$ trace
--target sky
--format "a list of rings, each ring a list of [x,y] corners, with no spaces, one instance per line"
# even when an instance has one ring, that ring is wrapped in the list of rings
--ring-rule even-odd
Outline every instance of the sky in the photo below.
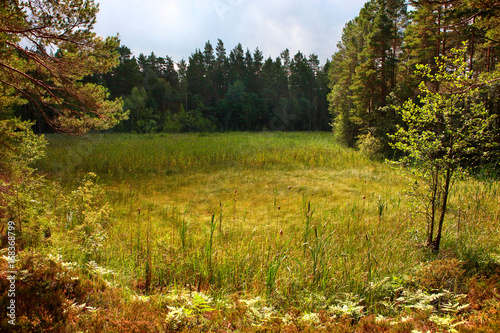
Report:
[[[246,52],[247,48],[253,53],[257,46],[263,53],[264,58],[277,58],[283,50],[288,48],[292,56],[299,51],[308,56],[313,53],[318,55],[322,65],[337,51],[336,46],[341,37],[342,30],[346,23],[357,16],[361,8],[367,0],[142,0],[97,0],[100,9],[95,27],[97,34],[101,36],[120,36],[121,44],[129,47],[136,57],[141,53],[148,55],[153,52],[158,56],[169,56],[175,61],[186,60],[198,49],[203,50],[208,40],[215,47],[219,38],[223,41],[228,54],[240,42]]]

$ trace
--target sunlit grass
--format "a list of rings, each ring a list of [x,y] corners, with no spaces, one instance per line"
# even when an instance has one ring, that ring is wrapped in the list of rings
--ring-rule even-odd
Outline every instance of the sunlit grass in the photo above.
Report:
[[[425,238],[425,219],[406,194],[407,180],[389,165],[370,161],[360,153],[337,146],[330,133],[232,133],[203,135],[96,135],[80,138],[51,137],[47,158],[39,166],[51,178],[60,179],[71,188],[86,172],[97,172],[113,210],[105,246],[98,263],[119,273],[119,282],[125,285],[150,284],[152,289],[184,287],[217,295],[244,294],[267,297],[282,307],[299,306],[312,311],[323,302],[311,300],[311,295],[322,295],[318,300],[333,299],[344,293],[370,296],[370,285],[387,277],[399,278],[411,274],[418,265],[434,256],[420,246]],[[499,224],[499,182],[485,184],[469,181],[458,184],[451,199],[449,219],[446,223],[444,252],[464,260],[474,255],[478,245],[488,254],[498,248],[499,238],[492,236]]]
[[[48,152],[48,158],[40,165],[44,170],[61,175],[71,175],[75,172],[95,171],[102,176],[131,179],[156,173],[160,176],[183,172],[219,170],[221,168],[233,167],[243,170],[247,169],[280,167],[285,169],[306,168],[311,166],[342,167],[347,163],[360,168],[369,162],[359,155],[334,144],[331,135],[323,133],[293,133],[289,134],[277,133],[231,133],[223,134],[147,135],[117,135],[111,134],[95,135],[77,138],[54,136],[49,138],[52,147]]]

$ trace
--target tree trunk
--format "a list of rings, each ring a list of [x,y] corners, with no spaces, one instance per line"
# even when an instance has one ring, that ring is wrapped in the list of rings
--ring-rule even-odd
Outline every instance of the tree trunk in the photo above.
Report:
[[[433,174],[432,195],[430,200],[431,208],[430,222],[429,223],[427,239],[427,246],[431,246],[433,242],[434,232],[435,220],[436,212],[436,208],[439,183],[439,166],[436,166],[435,173]]]
[[[473,67],[474,58],[475,50],[475,31],[473,26],[472,29],[472,33],[470,47],[470,71],[472,72],[474,68]],[[472,26],[475,22],[475,20],[473,17]]]
[[[436,238],[433,242],[432,247],[435,252],[439,252],[440,244],[440,242],[442,234],[443,225],[447,209],[447,201],[448,201],[450,185],[453,172],[451,169],[447,169],[446,173],[445,186],[443,190],[443,194],[441,212],[438,227]]]

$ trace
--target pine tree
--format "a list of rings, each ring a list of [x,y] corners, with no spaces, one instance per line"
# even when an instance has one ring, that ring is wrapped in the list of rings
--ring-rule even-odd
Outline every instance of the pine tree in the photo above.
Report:
[[[219,39],[216,48],[216,56],[214,74],[214,83],[216,92],[215,95],[216,100],[222,99],[225,94],[227,90],[228,84],[228,67],[229,65],[223,41]]]
[[[374,1],[370,1],[360,10],[360,15],[346,24],[343,30],[341,41],[337,45],[339,50],[333,55],[330,67],[329,74],[331,93],[327,96],[330,103],[330,110],[333,120],[332,126],[337,141],[351,147],[355,145],[361,126],[360,122],[356,116],[352,88],[356,72],[364,47],[367,34],[370,30],[370,18],[372,14],[374,6]]]
[[[124,97],[131,93],[132,88],[139,85],[142,81],[140,69],[138,64],[130,49],[125,46],[120,46],[117,50],[120,55],[120,64],[108,73],[103,75],[105,85],[110,91],[111,97]]]
[[[238,43],[238,45],[234,47],[234,49],[230,51],[229,58],[229,82],[233,83],[239,80],[244,82],[247,70],[245,60],[245,53],[241,44],[242,43]]]
[[[92,30],[99,7],[92,1],[70,0],[62,2],[26,0],[4,2],[0,7],[0,89],[8,102],[0,101],[2,110],[6,110],[7,105],[29,102],[43,119],[54,128],[63,132],[81,133],[91,130],[112,127],[125,117],[120,99],[113,101],[108,99],[108,92],[101,86],[95,84],[82,82],[82,79],[95,73],[105,73],[118,64],[118,55],[115,51],[118,45],[118,38],[100,39]]]
[[[397,62],[401,48],[402,39],[399,34],[399,22],[403,21],[406,14],[406,6],[403,1],[387,0],[378,0],[372,4],[376,12],[373,18],[367,17],[367,19],[373,19],[369,33],[366,37],[364,47],[360,57],[362,61],[356,69],[351,88],[353,92],[353,109],[350,114],[354,114],[355,121],[360,127],[360,141],[376,139],[380,144],[379,150],[384,150],[387,143],[386,134],[392,131],[393,127],[397,120],[392,116],[396,115],[387,108],[389,94],[394,90],[396,82]]]
[[[195,50],[197,51],[190,56],[186,73],[186,77],[188,84],[188,109],[204,109],[207,101],[206,95],[207,86],[206,71],[203,53],[199,50]]]
[[[359,16],[347,24],[343,32],[342,41],[338,44],[339,50],[334,56],[330,68],[331,92],[329,97],[331,112],[334,117],[333,127],[337,140],[349,146],[354,146],[358,140],[371,140],[375,138],[379,143],[382,150],[386,144],[386,134],[397,121],[394,117],[395,113],[388,110],[387,106],[389,96],[395,89],[397,83],[398,63],[402,50],[402,32],[406,23],[406,6],[403,0],[373,0],[366,3],[360,12]]]

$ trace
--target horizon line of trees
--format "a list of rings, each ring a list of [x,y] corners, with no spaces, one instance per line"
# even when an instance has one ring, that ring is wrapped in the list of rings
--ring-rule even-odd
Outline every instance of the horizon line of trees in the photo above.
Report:
[[[99,84],[107,88],[110,94],[109,99],[122,98],[124,102],[123,111],[129,110],[129,117],[116,126],[112,131],[143,133],[168,132],[239,131],[254,131],[269,130],[273,131],[330,130],[327,96],[328,92],[328,64],[321,66],[317,55],[313,54],[307,57],[299,51],[292,57],[288,49],[284,50],[279,57],[265,59],[258,48],[253,52],[239,44],[227,54],[224,43],[219,39],[215,49],[209,40],[203,50],[197,49],[188,59],[175,63],[170,56],[160,57],[154,54],[134,56],[128,47],[121,45],[115,50],[119,55],[119,65],[107,73],[87,77],[85,81]],[[37,119],[37,132],[51,131],[50,127],[41,119]],[[28,120],[32,114],[29,109],[20,110]]]
[[[207,131],[252,131],[271,130],[290,131],[333,130],[337,141],[351,147],[358,147],[372,155],[393,156],[388,134],[393,134],[402,121],[398,108],[409,99],[418,100],[420,79],[414,74],[417,64],[428,64],[435,71],[435,59],[449,54],[467,40],[467,55],[464,60],[472,73],[490,83],[482,95],[491,114],[500,115],[500,92],[498,81],[487,78],[497,76],[500,53],[500,1],[493,0],[368,0],[357,16],[347,23],[332,59],[321,66],[317,55],[312,54],[307,57],[299,51],[293,57],[287,48],[278,57],[265,59],[258,48],[252,52],[239,44],[227,53],[224,43],[219,39],[215,47],[208,40],[203,49],[197,49],[188,59],[175,63],[169,56],[159,57],[154,54],[134,56],[128,47],[121,45],[116,48],[120,63],[111,72],[89,76],[83,81],[103,85],[110,93],[109,99],[122,98],[124,102],[123,111],[129,111],[128,119],[120,122],[112,131],[140,133]],[[52,130],[41,117],[25,104],[16,110],[24,119],[37,120],[37,132],[47,132]],[[493,125],[500,129],[500,116]]]

